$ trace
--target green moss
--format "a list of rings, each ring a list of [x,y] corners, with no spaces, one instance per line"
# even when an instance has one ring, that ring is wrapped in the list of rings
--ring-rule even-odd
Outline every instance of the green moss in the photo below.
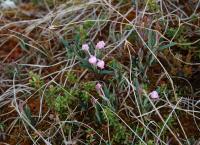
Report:
[[[29,75],[30,79],[29,80],[30,85],[36,89],[37,89],[41,88],[44,84],[44,82],[39,74],[34,73],[31,71],[30,70]]]
[[[129,134],[126,128],[126,127],[123,126],[119,121],[115,114],[107,107],[104,109],[105,115],[104,113],[105,121],[108,117],[109,124],[112,128],[114,130],[112,136],[112,142],[117,143],[124,144],[128,144],[128,140]]]
[[[156,1],[157,0],[146,0],[147,3],[148,1],[148,8],[150,11],[151,12],[157,12],[159,10],[159,6]]]

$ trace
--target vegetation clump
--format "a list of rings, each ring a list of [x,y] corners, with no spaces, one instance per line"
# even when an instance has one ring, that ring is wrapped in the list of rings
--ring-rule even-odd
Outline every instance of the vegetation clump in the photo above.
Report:
[[[200,53],[199,49],[200,39],[199,6],[200,0],[189,1],[181,0],[80,0],[0,0],[0,104],[0,144],[18,144],[28,145],[33,144],[40,145],[44,144],[53,145],[71,144],[98,145],[174,145],[178,144],[189,145],[198,144],[200,139],[199,102],[199,77],[200,73],[199,66]]]

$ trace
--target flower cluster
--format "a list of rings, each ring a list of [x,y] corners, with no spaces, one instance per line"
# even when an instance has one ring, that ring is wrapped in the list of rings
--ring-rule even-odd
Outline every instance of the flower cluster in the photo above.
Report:
[[[105,67],[105,62],[102,60],[97,58],[96,55],[91,55],[91,53],[90,53],[88,44],[83,44],[82,46],[82,50],[88,53],[90,56],[88,60],[88,62],[92,65],[96,66],[101,69],[104,69]],[[96,49],[100,49],[98,50],[103,49],[105,48],[105,42],[103,41],[99,41],[96,45]]]
[[[150,94],[150,98],[154,100],[156,100],[160,98],[157,91],[152,91]]]
[[[99,49],[103,49],[105,46],[105,42],[104,41],[100,41],[96,44],[96,48]]]

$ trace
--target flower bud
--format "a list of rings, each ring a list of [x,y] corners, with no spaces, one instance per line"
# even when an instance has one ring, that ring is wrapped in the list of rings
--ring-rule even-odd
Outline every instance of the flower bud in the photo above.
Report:
[[[97,83],[95,87],[97,91],[100,91],[102,87],[103,86],[99,83]]]

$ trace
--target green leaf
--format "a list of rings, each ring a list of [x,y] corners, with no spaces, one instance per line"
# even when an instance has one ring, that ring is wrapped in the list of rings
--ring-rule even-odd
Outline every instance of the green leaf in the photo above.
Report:
[[[104,86],[103,89],[105,96],[107,99],[110,99],[110,93],[108,88],[106,87],[108,86]]]
[[[152,49],[153,47],[156,43],[156,33],[154,31],[150,30],[148,34],[148,43],[147,43],[150,48]]]
[[[60,41],[64,46],[65,48],[69,47],[69,44],[67,40],[65,40],[62,36],[60,40]]]
[[[101,70],[100,69],[99,74],[113,74],[114,72],[110,70]]]
[[[162,46],[159,47],[160,52],[161,51],[163,51],[165,49],[176,45],[176,43],[174,42],[172,42],[166,45]]]
[[[33,120],[31,111],[28,105],[26,105],[24,109],[24,114],[30,123],[30,124],[34,125],[34,120]]]
[[[29,50],[29,45],[28,47],[27,43],[23,40],[20,41],[20,46],[22,49],[26,51]]]
[[[93,66],[92,68],[91,64],[89,64],[87,60],[81,59],[80,60],[80,66],[84,68],[86,68],[91,71],[94,71]]]
[[[100,110],[101,110],[101,106],[100,108],[99,104],[95,104],[95,115],[97,119],[98,123],[102,123],[103,119],[102,114]]]

